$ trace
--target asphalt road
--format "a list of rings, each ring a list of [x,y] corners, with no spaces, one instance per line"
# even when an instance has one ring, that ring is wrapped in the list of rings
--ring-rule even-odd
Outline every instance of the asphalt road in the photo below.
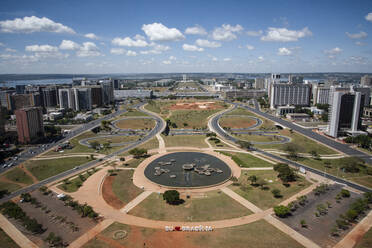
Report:
[[[325,177],[330,179],[338,183],[343,184],[364,192],[372,192],[372,189],[368,188],[352,182],[334,176],[327,173],[287,159],[271,154],[259,149],[254,148],[254,152],[255,151],[273,159],[289,164],[298,168],[302,167],[306,169],[306,170]],[[314,133],[308,130],[299,127],[289,122],[285,121],[278,118],[270,118],[272,116],[255,109],[238,104],[233,103],[229,102],[234,105],[234,110],[237,106],[245,108],[257,114],[279,123],[312,138]],[[213,117],[210,122],[214,130],[222,137],[232,142],[236,143],[238,140],[222,129],[218,123],[218,121],[225,112]],[[339,150],[343,152],[345,151],[348,152],[352,149],[353,154],[358,154],[362,152],[357,151],[354,153],[355,150],[347,146],[333,141],[333,143],[337,143],[334,148],[338,150],[338,147],[344,148],[346,146],[347,149]],[[318,134],[315,134],[320,137],[324,139],[317,139],[320,143],[324,143],[328,145],[328,143],[322,142],[323,140],[332,141]],[[362,158],[370,157],[363,153],[363,156],[358,156]],[[275,120],[278,119],[280,120],[280,122]],[[301,132],[305,130],[307,132]],[[308,135],[310,132],[310,136]]]
[[[93,167],[100,163],[117,155],[132,149],[154,137],[157,133],[162,132],[165,127],[165,124],[163,120],[149,112],[145,111],[145,113],[151,116],[155,119],[156,123],[155,128],[150,131],[147,135],[140,140],[134,142],[130,145],[106,156],[101,160],[95,160],[79,166],[75,169],[71,169],[46,179],[30,186],[26,187],[14,192],[0,200],[0,204],[13,198],[23,193],[30,192],[39,188],[42,186],[52,182],[57,181],[67,176],[73,175]],[[88,123],[81,128],[75,131],[73,136],[69,136],[69,138],[65,138],[64,141],[71,138],[79,133],[86,131],[100,124],[102,120],[107,120],[121,114],[125,112],[125,110],[121,110],[107,116],[103,118],[92,121],[92,123]],[[145,104],[143,103],[135,106],[134,107],[143,112],[139,107]],[[58,142],[64,142],[62,140]],[[57,145],[57,143],[54,144]]]

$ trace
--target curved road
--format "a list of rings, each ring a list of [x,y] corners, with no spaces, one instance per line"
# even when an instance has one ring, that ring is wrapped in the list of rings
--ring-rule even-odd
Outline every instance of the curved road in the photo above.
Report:
[[[0,199],[0,204],[13,198],[23,193],[30,192],[37,189],[46,184],[53,182],[70,175],[78,173],[93,167],[100,163],[117,155],[132,149],[139,145],[140,145],[153,138],[156,134],[160,133],[164,130],[165,126],[165,122],[161,118],[150,112],[140,108],[145,104],[143,103],[135,106],[140,111],[145,113],[155,118],[156,123],[155,127],[145,136],[140,140],[134,142],[130,145],[108,155],[101,159],[88,162],[88,163],[78,166],[77,169],[71,169],[46,179],[37,183],[21,189],[10,194]],[[100,124],[103,119],[107,120],[125,112],[126,112],[124,109],[113,114],[108,115],[103,118],[99,119],[101,121],[97,122],[99,120],[93,121],[93,124],[89,123],[84,126],[86,131]],[[71,137],[67,138],[70,139]]]
[[[338,143],[320,135],[308,130],[299,127],[291,123],[272,116],[255,109],[239,104],[228,102],[234,105],[234,110],[237,106],[245,108],[253,112],[258,115],[260,115],[273,121],[293,129],[294,130],[299,132],[304,135],[312,138],[320,142],[330,146],[347,154],[351,156],[359,155],[359,157],[370,160],[371,156],[355,150],[345,145]],[[346,185],[361,191],[368,192],[372,192],[372,189],[337,177],[296,162],[280,157],[256,148],[254,148],[255,151],[263,155],[271,158],[281,162],[289,164],[298,168],[302,167],[311,172],[325,177],[330,179],[338,183]],[[215,132],[220,136],[229,141],[235,143],[239,140],[232,136],[223,129],[221,127],[218,122],[219,118],[224,114],[231,110],[227,110],[219,113],[211,118],[209,122],[211,130]],[[319,136],[319,139],[313,138]],[[325,138],[325,142],[321,142],[324,140]]]

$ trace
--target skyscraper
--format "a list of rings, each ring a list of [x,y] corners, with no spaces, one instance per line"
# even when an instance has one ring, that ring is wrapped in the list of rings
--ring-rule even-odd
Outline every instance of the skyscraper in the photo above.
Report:
[[[32,142],[36,139],[44,136],[43,116],[41,108],[36,107],[27,108],[19,109],[15,111],[16,118],[16,122],[18,137],[18,141],[21,143],[28,143]]]
[[[70,88],[68,88],[58,89],[59,97],[60,108],[69,109],[75,109],[75,102],[74,91]]]
[[[80,87],[78,88],[73,88],[75,101],[75,109],[76,111],[87,110],[91,110],[92,108],[92,103],[91,99],[92,99],[91,93],[91,89],[90,88],[86,88]]]
[[[42,88],[42,95],[43,99],[44,107],[53,107],[57,105],[57,91],[56,87],[45,87],[47,88]]]
[[[361,117],[363,113],[363,110],[365,94],[361,92],[349,90],[339,91],[333,91],[332,89],[331,93],[330,100],[329,123],[327,133],[328,135],[336,138],[337,137],[346,133],[352,134],[357,133],[361,126]]]

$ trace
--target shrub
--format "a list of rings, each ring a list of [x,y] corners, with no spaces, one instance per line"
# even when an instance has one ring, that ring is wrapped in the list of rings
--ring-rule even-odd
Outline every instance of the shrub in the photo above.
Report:
[[[300,222],[301,227],[306,228],[307,226],[307,224],[305,220],[303,218]]]
[[[279,189],[274,189],[271,191],[274,197],[277,198],[281,198],[282,197],[281,192]]]
[[[291,212],[289,208],[285,206],[281,205],[277,205],[279,206],[274,206],[274,211],[277,216],[281,218],[284,218],[288,216]]]
[[[342,197],[346,198],[350,197],[350,192],[348,190],[344,189],[342,189],[340,193]]]

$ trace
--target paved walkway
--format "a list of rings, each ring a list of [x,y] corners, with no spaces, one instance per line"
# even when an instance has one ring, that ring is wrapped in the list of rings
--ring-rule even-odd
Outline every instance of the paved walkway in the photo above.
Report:
[[[259,213],[263,211],[264,210],[262,210],[247,200],[239,195],[240,194],[235,193],[234,191],[230,189],[225,187],[220,190],[225,193],[225,194],[229,196],[233,199],[240,203],[242,205],[250,210],[255,213]]]
[[[24,248],[38,248],[38,246],[31,241],[24,235],[10,222],[1,214],[0,215],[0,227],[5,231],[3,232],[7,233],[10,238],[21,247]],[[1,247],[1,243],[0,245]]]
[[[249,168],[241,168],[241,170],[249,171],[253,170],[251,171],[260,170],[273,170],[273,167],[251,167]]]
[[[345,248],[354,247],[356,244],[363,236],[372,226],[372,211],[370,211],[368,215],[360,222],[338,243],[333,247],[336,248]]]
[[[109,226],[113,223],[114,223],[114,220],[110,219],[107,219],[99,223],[94,227],[74,241],[67,247],[72,248],[79,248],[81,247],[92,239],[98,234]]]
[[[148,197],[148,196],[153,193],[150,191],[145,191],[143,192],[130,202],[121,209],[120,210],[121,212],[126,213],[127,213],[136,206]]]
[[[297,232],[285,224],[274,217],[270,215],[268,215],[263,218],[268,222],[280,230],[288,235],[302,245],[307,248],[320,248],[320,246],[315,243],[307,238],[301,234]]]

